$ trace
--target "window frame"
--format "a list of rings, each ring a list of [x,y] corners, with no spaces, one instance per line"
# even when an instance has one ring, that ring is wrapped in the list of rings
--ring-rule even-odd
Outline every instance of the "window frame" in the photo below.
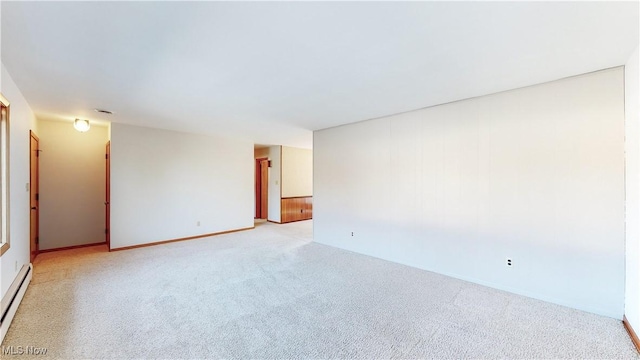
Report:
[[[9,201],[10,193],[9,188],[10,170],[9,157],[10,147],[10,103],[0,92],[0,112],[5,109],[5,116],[0,115],[0,257],[10,248],[10,233],[9,229],[10,221],[10,210]]]

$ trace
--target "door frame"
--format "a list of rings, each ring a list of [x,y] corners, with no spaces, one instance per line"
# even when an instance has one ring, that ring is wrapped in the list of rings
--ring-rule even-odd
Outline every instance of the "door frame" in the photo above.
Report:
[[[268,178],[263,180],[262,173],[262,162],[267,160],[267,167],[269,161],[268,157],[264,157],[255,159],[256,163],[255,170],[255,219],[266,219],[268,214],[268,210],[262,207],[262,193],[263,181],[267,181],[267,190],[268,188]]]
[[[109,140],[106,144],[105,163],[105,203],[104,201],[105,209],[105,240],[107,247],[109,251],[111,250],[110,245],[110,172],[111,150],[111,145]]]
[[[33,262],[39,252],[39,173],[39,156],[40,152],[39,145],[39,139],[35,133],[30,129],[29,146],[30,150],[29,165],[30,173],[29,184],[30,230],[30,261]],[[33,166],[32,161],[34,157],[36,162],[35,167],[35,174],[33,174]],[[36,144],[36,148],[34,149],[32,140],[35,140]],[[32,232],[34,231],[33,222],[35,222],[35,234]],[[35,158],[33,155],[35,151]]]

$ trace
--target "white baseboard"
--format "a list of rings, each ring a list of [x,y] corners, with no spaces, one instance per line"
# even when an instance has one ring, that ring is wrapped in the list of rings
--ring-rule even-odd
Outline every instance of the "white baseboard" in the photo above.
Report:
[[[18,275],[9,288],[7,292],[1,301],[0,314],[0,344],[2,343],[6,335],[17,310],[31,281],[33,272],[33,268],[31,264],[23,266]]]

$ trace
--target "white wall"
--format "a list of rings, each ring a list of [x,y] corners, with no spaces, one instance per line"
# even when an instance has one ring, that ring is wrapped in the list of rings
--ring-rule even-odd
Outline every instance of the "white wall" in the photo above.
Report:
[[[309,149],[296,148],[283,146],[282,149],[282,197],[312,196],[313,192],[313,152]]]
[[[29,130],[35,128],[35,117],[24,97],[3,65],[1,65],[0,80],[0,91],[10,103],[10,247],[0,258],[0,287],[1,293],[3,297],[22,266],[30,263],[30,211],[28,187],[29,179]]]
[[[623,68],[616,68],[540,85],[420,110],[370,121],[314,132],[314,239],[318,242],[398,262],[509,291],[621,319],[624,307],[624,103]],[[515,265],[509,269],[505,264],[509,256]]]
[[[93,124],[88,132],[81,133],[76,130],[71,122],[53,121],[40,119],[38,123],[40,152],[40,250],[103,242],[105,241],[105,146],[108,139],[108,127]]]
[[[625,66],[625,124],[626,164],[625,178],[626,190],[626,273],[625,314],[629,322],[636,331],[640,331],[640,206],[640,108],[639,103],[640,99],[639,86],[639,52],[637,48]]]
[[[237,229],[253,227],[254,210],[252,206],[254,194],[253,144],[249,142],[112,123],[111,136],[111,247],[116,248]]]
[[[268,220],[279,223],[281,220],[281,154],[282,146],[270,146],[268,151],[271,162],[271,166],[269,170],[268,209]]]

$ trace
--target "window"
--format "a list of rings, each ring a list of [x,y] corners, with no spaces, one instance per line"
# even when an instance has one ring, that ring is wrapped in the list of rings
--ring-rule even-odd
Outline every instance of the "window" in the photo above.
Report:
[[[9,102],[0,93],[0,111],[1,115],[0,120],[0,256],[8,250],[10,245],[9,236],[9,119],[10,115],[9,106]]]

